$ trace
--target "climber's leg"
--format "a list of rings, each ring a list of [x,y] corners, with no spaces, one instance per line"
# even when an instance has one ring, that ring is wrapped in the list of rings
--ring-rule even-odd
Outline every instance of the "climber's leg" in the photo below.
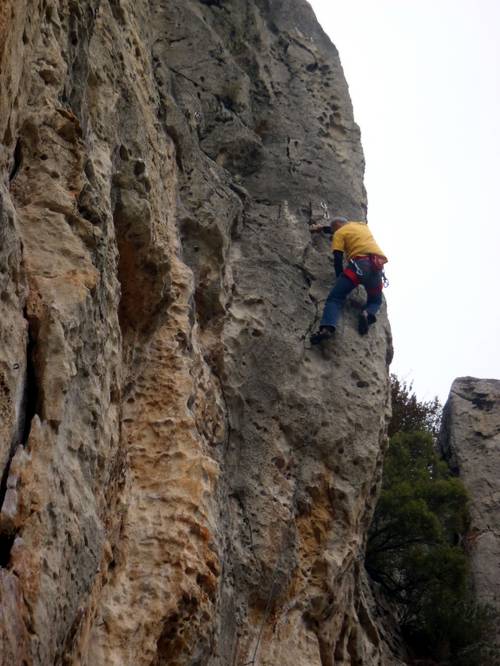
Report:
[[[316,344],[330,337],[334,334],[339,316],[347,296],[357,285],[343,273],[338,278],[327,299],[325,305],[319,331],[311,336],[310,340],[312,344]]]
[[[380,308],[382,304],[382,284],[380,281],[380,285],[372,288],[367,289],[368,299],[367,297],[366,311],[373,324],[376,320],[376,315]]]
[[[370,276],[365,285],[367,292],[367,302],[365,308],[360,314],[358,321],[358,331],[360,335],[364,335],[368,332],[369,326],[376,322],[376,314],[380,309],[382,302],[382,278],[376,273]]]
[[[336,327],[339,317],[348,294],[358,285],[343,273],[338,278],[334,286],[330,292],[325,304],[323,314],[320,325],[321,327],[325,326]]]
[[[378,295],[373,296],[369,296],[367,302],[366,309],[368,316],[369,323],[376,323],[376,314],[379,310],[381,306],[382,302],[382,294],[380,291]]]

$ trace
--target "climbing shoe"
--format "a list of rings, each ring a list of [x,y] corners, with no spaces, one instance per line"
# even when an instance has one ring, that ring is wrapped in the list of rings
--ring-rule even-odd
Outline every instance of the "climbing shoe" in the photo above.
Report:
[[[310,339],[311,345],[317,345],[333,336],[336,330],[334,326],[321,326],[318,332],[311,335]]]
[[[366,335],[368,332],[369,327],[368,320],[368,316],[366,312],[367,311],[364,311],[360,313],[358,321],[358,331],[361,336]]]
[[[358,323],[358,331],[360,335],[366,335],[368,332],[369,326],[376,322],[376,316],[372,314],[365,311],[362,311],[359,316]]]

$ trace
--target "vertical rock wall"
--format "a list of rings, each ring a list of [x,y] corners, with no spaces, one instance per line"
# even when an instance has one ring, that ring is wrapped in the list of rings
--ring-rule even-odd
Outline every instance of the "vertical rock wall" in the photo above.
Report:
[[[372,602],[362,569],[364,542],[380,478],[388,401],[387,370],[392,345],[385,312],[365,339],[354,330],[361,292],[350,301],[335,342],[323,350],[309,349],[308,336],[319,317],[333,274],[326,240],[311,236],[307,226],[335,212],[358,218],[366,213],[362,150],[338,56],[304,0],[4,0],[0,8],[0,466],[0,664],[117,666],[221,664],[394,664],[370,611]]]
[[[454,380],[445,408],[440,439],[440,446],[452,469],[459,475],[470,495],[471,525],[464,544],[470,557],[475,596],[480,603],[489,604],[500,611],[500,525],[500,384],[499,380],[464,377]],[[496,641],[500,644],[500,628],[497,628]]]

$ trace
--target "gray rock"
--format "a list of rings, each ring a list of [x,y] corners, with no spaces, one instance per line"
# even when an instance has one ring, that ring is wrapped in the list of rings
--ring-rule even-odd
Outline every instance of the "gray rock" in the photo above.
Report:
[[[0,517],[1,664],[110,666],[264,664],[400,664],[384,639],[360,562],[380,480],[389,400],[387,367],[393,351],[385,307],[370,335],[359,338],[355,322],[364,296],[361,289],[350,300],[334,343],[312,350],[307,338],[318,322],[333,274],[327,239],[310,236],[309,223],[336,213],[362,219],[366,212],[362,149],[338,55],[304,0],[108,0],[4,1],[0,10],[0,111],[3,243],[0,248],[2,413],[0,459],[4,473]]]
[[[440,446],[453,471],[459,475],[470,495],[471,524],[468,532],[464,537],[464,545],[470,557],[476,600],[500,610],[500,524],[500,380],[465,377],[454,380],[444,411],[443,423],[440,438]],[[497,632],[496,641],[500,637]]]

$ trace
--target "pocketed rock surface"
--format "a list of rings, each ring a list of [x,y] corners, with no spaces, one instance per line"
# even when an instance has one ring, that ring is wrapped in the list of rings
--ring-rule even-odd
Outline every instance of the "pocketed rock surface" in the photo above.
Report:
[[[500,380],[463,377],[454,381],[444,410],[443,423],[440,435],[440,446],[453,471],[459,475],[469,493],[471,522],[468,533],[464,537],[464,546],[469,554],[476,601],[488,605],[500,612],[500,581],[499,577],[500,551]],[[500,627],[497,626],[495,641],[500,646]]]
[[[308,666],[398,664],[386,643],[362,566],[364,543],[380,480],[388,407],[388,364],[392,351],[385,309],[366,338],[355,332],[362,290],[350,300],[334,342],[312,350],[307,340],[318,320],[333,274],[327,239],[310,234],[309,225],[337,213],[360,219],[366,213],[362,149],[338,55],[303,0],[4,0],[0,6],[0,466],[0,664],[7,666],[283,665]]]

